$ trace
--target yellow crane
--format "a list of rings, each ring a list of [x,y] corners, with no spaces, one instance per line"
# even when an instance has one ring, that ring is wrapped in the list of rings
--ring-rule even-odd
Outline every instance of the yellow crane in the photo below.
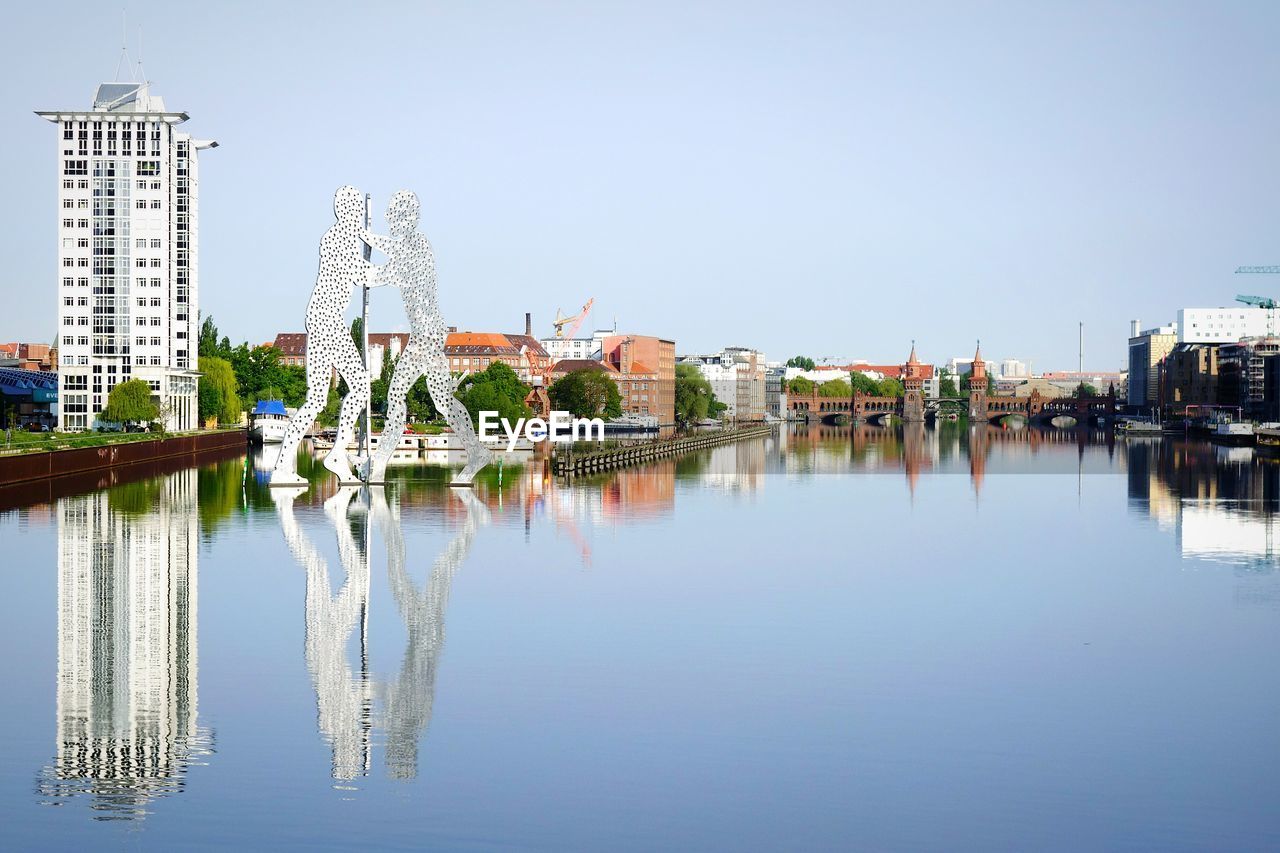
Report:
[[[556,317],[553,321],[556,338],[571,338],[575,335],[592,308],[595,298],[589,298],[579,313],[571,316],[564,316],[561,310],[557,309]],[[568,334],[565,334],[565,327],[568,327]]]

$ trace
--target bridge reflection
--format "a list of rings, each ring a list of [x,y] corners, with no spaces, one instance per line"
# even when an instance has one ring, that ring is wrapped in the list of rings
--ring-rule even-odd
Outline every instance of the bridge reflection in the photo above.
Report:
[[[1035,456],[1044,452],[1061,461],[1065,451],[1074,451],[1074,458],[1083,458],[1087,448],[1113,456],[1117,444],[1111,431],[1084,429],[1066,430],[1028,426],[1013,429],[1006,425],[968,425],[964,423],[941,422],[937,424],[911,423],[884,425],[869,423],[843,425],[814,422],[791,425],[783,430],[785,452],[778,463],[790,473],[846,473],[852,470],[868,473],[901,472],[913,494],[923,474],[931,472],[955,473],[967,467],[975,493],[981,492],[994,451],[999,450],[1001,457]]]

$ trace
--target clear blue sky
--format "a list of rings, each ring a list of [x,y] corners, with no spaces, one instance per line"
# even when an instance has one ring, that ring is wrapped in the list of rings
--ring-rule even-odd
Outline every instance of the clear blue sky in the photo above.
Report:
[[[223,143],[201,162],[201,306],[233,340],[267,341],[278,331],[299,330],[334,189],[350,182],[383,201],[399,187],[418,191],[441,277],[442,304],[450,323],[469,329],[520,330],[527,309],[543,334],[557,306],[571,312],[591,294],[598,310],[589,324],[674,337],[681,352],[748,344],[769,354],[903,359],[914,336],[929,361],[971,353],[977,336],[987,356],[1033,359],[1037,370],[1075,366],[1077,320],[1086,322],[1086,367],[1112,370],[1123,363],[1127,321],[1168,322],[1179,305],[1224,305],[1238,292],[1280,294],[1280,280],[1231,275],[1237,264],[1280,263],[1280,179],[1277,175],[1280,5],[1272,3],[661,3],[128,3],[131,26],[143,24],[146,73],[170,108],[189,111],[188,131]],[[66,1],[9,8],[3,38],[4,182],[12,200],[0,217],[6,258],[0,340],[48,340],[55,333],[56,221],[54,129],[31,110],[88,106],[94,86],[114,75],[120,38],[119,7]],[[395,293],[378,293],[374,306],[377,329],[403,327]]]

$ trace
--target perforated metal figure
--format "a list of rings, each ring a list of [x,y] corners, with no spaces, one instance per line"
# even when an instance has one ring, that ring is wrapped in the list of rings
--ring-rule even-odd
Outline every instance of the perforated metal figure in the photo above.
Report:
[[[492,460],[492,452],[479,441],[466,408],[454,395],[458,382],[450,374],[445,353],[446,328],[438,303],[434,255],[429,241],[418,229],[420,205],[416,194],[400,190],[392,196],[386,214],[390,234],[386,237],[365,231],[362,235],[365,242],[388,257],[388,263],[374,269],[370,276],[370,286],[387,285],[399,287],[411,331],[409,341],[397,360],[388,391],[387,415],[377,450],[372,459],[369,480],[372,484],[384,482],[387,463],[398,445],[407,421],[406,395],[419,376],[426,376],[432,402],[461,440],[467,452],[467,464],[454,481],[453,485],[469,485],[477,472]]]
[[[308,482],[296,473],[297,449],[305,434],[326,404],[332,375],[335,370],[347,384],[348,392],[342,402],[334,446],[324,459],[324,466],[336,475],[342,484],[360,483],[352,472],[347,447],[353,438],[356,421],[364,411],[370,390],[369,376],[345,320],[345,315],[354,287],[368,280],[372,265],[363,258],[365,202],[363,194],[352,186],[343,186],[335,192],[334,211],[336,220],[321,239],[319,267],[315,286],[307,308],[305,324],[307,335],[306,356],[307,396],[288,426],[271,479],[271,485],[304,485]]]

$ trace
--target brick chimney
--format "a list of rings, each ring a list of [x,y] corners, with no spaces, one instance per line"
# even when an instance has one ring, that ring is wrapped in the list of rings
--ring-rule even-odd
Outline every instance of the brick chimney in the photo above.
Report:
[[[620,349],[620,360],[619,369],[621,373],[626,374],[632,373],[633,360],[632,353],[632,339],[628,337],[623,340]]]
[[[532,337],[532,330],[531,313],[526,311],[525,316],[525,335],[531,337]]]

